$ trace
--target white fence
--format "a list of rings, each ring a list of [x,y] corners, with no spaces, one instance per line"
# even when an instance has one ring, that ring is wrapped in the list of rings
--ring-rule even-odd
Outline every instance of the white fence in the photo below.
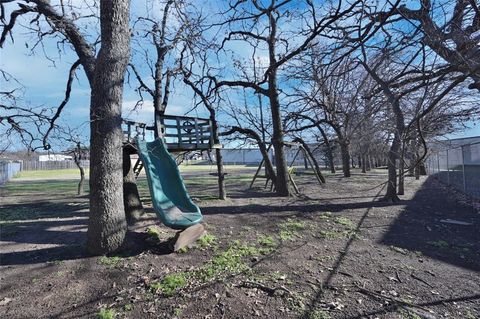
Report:
[[[78,168],[74,161],[23,161],[22,166],[22,170],[30,171],[35,170],[48,170],[67,169],[71,169]],[[88,160],[82,160],[81,163],[83,167],[89,167],[90,161]]]
[[[259,149],[257,148],[250,149],[221,149],[224,164],[240,165],[259,164],[263,158]],[[289,148],[285,148],[285,156],[288,165],[292,164],[296,166],[301,166],[306,165],[303,152],[297,154],[298,148],[294,147]],[[323,149],[310,146],[311,149],[315,158],[320,165],[324,164],[327,169],[328,166]],[[340,154],[335,154],[335,165],[337,166],[341,165],[340,158],[341,160]],[[274,153],[272,149],[270,149],[269,153],[272,160],[274,159]],[[211,156],[214,156],[213,151]]]
[[[441,181],[458,189],[469,195],[480,198],[480,142],[478,142],[435,152],[430,154],[426,162],[427,169],[427,173],[436,177]]]
[[[2,185],[12,178],[16,174],[20,171],[21,171],[21,163],[17,162],[0,162],[0,185]]]

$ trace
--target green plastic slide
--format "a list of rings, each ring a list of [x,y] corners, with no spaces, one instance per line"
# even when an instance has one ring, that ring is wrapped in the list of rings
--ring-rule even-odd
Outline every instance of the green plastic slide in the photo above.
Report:
[[[137,140],[138,153],[143,163],[147,178],[151,195],[153,206],[157,215],[166,226],[176,229],[184,229],[201,222],[203,217],[199,208],[191,199],[188,194],[177,165],[174,159],[167,150],[162,138],[159,138],[154,141],[148,142]]]

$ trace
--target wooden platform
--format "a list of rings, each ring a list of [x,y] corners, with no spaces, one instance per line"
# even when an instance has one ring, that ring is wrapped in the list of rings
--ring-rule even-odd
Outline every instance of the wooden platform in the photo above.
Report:
[[[180,116],[165,115],[161,117],[161,129],[162,135],[165,140],[168,150],[172,152],[178,152],[213,149],[222,147],[222,145],[213,143],[213,139],[212,124],[210,119],[204,118]],[[144,123],[124,120],[122,125],[124,134],[124,145],[129,148],[133,147],[137,138],[145,140],[147,133],[154,130],[153,126],[148,126]]]

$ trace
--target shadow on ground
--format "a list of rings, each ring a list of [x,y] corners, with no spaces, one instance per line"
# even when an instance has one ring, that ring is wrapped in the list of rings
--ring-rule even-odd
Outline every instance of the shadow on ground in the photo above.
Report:
[[[455,202],[445,188],[433,177],[429,177],[410,201],[403,200],[396,204],[401,205],[406,204],[405,208],[388,228],[378,243],[398,249],[412,252],[420,257],[425,256],[452,265],[475,271],[480,271],[480,216],[472,207]],[[429,313],[422,310],[426,307],[451,304],[455,305],[461,302],[477,302],[480,298],[480,294],[475,293],[451,297],[439,297],[432,301],[412,303],[396,299],[391,299],[383,306],[355,315],[346,316],[343,318],[358,319],[401,311],[406,311],[422,317],[429,318]],[[352,235],[337,256],[329,272],[312,298],[306,306],[301,318],[306,319],[312,318],[323,299],[328,289],[338,289],[333,283],[349,253],[357,237]],[[324,205],[332,211],[345,205],[350,208],[366,208],[355,228],[355,233],[367,228],[364,223],[374,207],[385,207],[392,204],[377,202],[380,191],[372,202],[333,205]],[[354,284],[352,289],[365,294],[369,294],[374,299],[384,301],[385,297],[375,291],[365,289],[358,285]],[[466,222],[472,225],[455,225],[444,222],[449,219]]]
[[[429,177],[408,204],[404,210],[390,227],[381,240],[381,244],[398,247],[430,257],[446,263],[473,270],[480,271],[480,215],[472,208],[449,199],[449,195],[444,187],[432,177]],[[448,223],[448,219],[468,223],[471,225],[459,225]]]
[[[71,218],[42,221],[31,221],[12,224],[5,224],[1,225],[2,241],[2,253],[0,257],[0,266],[33,264],[77,259],[89,257],[85,246],[87,235],[86,231],[87,227],[88,219],[86,218]],[[169,241],[149,245],[148,234],[131,229],[127,234],[124,245],[115,255],[126,257],[135,256],[143,252],[148,250],[158,255],[168,254],[172,252]],[[149,223],[154,224],[157,218],[146,217],[143,222],[145,224]],[[20,245],[28,248],[20,250],[10,246]]]

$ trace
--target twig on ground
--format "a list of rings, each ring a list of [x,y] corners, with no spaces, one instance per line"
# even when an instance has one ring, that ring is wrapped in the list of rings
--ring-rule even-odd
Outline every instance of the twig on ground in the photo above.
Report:
[[[412,304],[396,298],[388,296],[361,287],[357,284],[355,284],[355,285],[359,292],[363,293],[363,294],[372,296],[382,300],[388,300],[402,306],[405,306],[417,308],[425,311],[430,312],[431,311],[427,308],[423,307],[419,305]]]
[[[431,288],[435,288],[433,286],[423,279],[415,275],[413,271],[411,274],[411,277],[425,284]]]
[[[273,287],[269,287],[263,284],[256,282],[249,281],[245,281],[237,285],[238,287],[249,288],[256,288],[261,290],[265,292],[269,295],[272,296],[278,291],[283,291],[291,295],[292,295],[292,292],[288,289],[283,286]]]
[[[395,270],[396,280],[397,278],[398,282],[402,283],[402,279],[401,281],[398,271],[399,270]]]

